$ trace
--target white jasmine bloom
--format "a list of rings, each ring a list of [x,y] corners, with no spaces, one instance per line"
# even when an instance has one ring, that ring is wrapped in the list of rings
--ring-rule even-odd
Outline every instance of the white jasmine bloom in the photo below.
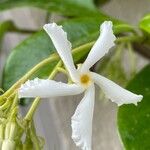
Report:
[[[77,108],[72,118],[71,127],[72,125],[72,138],[77,146],[78,146],[83,150],[91,150],[92,125],[93,113],[95,97],[95,89],[94,84],[96,84],[102,89],[105,94],[111,101],[116,103],[119,105],[132,103],[136,105],[142,100],[143,95],[137,95],[126,90],[122,88],[118,85],[106,78],[96,73],[90,71],[89,69],[109,51],[109,49],[115,45],[114,42],[116,38],[113,33],[112,26],[112,21],[105,21],[100,28],[100,35],[98,39],[92,48],[87,57],[85,61],[80,68],[76,69],[75,65],[74,65],[71,53],[71,45],[67,38],[67,34],[63,31],[62,26],[58,26],[56,23],[48,24],[44,25],[44,29],[50,37],[53,43],[72,79],[74,83],[72,84],[68,84],[51,80],[37,79],[32,80],[27,82],[20,88],[18,93],[20,98],[25,97],[41,97],[43,98],[59,96],[76,95],[84,92],[84,96]]]

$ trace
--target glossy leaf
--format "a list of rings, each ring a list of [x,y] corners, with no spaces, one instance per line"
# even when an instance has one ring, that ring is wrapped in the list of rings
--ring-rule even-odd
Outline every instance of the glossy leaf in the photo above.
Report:
[[[33,33],[36,31],[32,30],[24,29],[19,28],[15,25],[13,21],[9,20],[7,20],[5,21],[0,23],[0,45],[3,38],[3,36],[4,36],[6,32],[12,32],[25,33],[25,34],[29,33]]]
[[[145,32],[149,34],[150,34],[150,14],[146,15],[140,22],[140,28]]]
[[[109,2],[111,0],[94,0],[95,4],[98,5],[102,6],[103,5]]]
[[[11,23],[13,22],[7,21],[3,22],[1,22],[0,25],[0,40],[1,40],[4,34],[10,27],[11,25],[12,27]]]
[[[14,30],[16,29],[13,23],[13,22],[8,20],[8,21],[1,22],[0,25],[0,44],[1,46],[1,42],[4,35],[7,31]]]
[[[31,7],[36,7],[47,10],[47,11],[52,12],[60,12],[62,14],[70,16],[79,16],[88,15],[86,14],[92,15],[99,14],[98,10],[95,7],[92,0],[58,0],[3,0],[1,1],[0,2],[0,10],[3,10],[18,7],[30,6]]]
[[[3,88],[6,90],[29,70],[34,66],[45,58],[46,58],[51,54],[55,52],[53,45],[46,33],[44,31],[40,31],[29,38],[20,44],[15,48],[14,48],[9,57],[5,66],[3,76]],[[102,22],[107,18],[103,17],[99,17],[97,18],[89,18],[73,19],[66,22],[66,21],[62,23],[64,30],[68,33],[68,37],[72,44],[73,44],[73,48],[75,48],[82,45],[94,40],[98,37],[99,33],[99,27]],[[56,64],[58,62],[54,62],[54,63],[49,65],[45,67],[36,74],[36,76],[42,77],[46,78]],[[86,56],[87,52],[86,51],[82,54],[83,53],[76,54],[78,55],[74,58],[76,62],[80,60],[85,56]],[[115,21],[115,26],[114,30],[117,34],[121,32],[121,30],[117,30],[117,27],[119,23]]]
[[[124,105],[119,108],[118,113],[118,124],[119,132],[125,148],[127,150],[149,150],[150,148],[150,144],[149,140],[150,136],[150,77],[149,79],[150,73],[150,65],[149,65],[143,69],[140,73],[136,75],[134,79],[131,81],[127,87],[127,89],[138,94],[142,94],[144,96],[143,100],[139,103],[138,102],[138,106],[132,105]]]

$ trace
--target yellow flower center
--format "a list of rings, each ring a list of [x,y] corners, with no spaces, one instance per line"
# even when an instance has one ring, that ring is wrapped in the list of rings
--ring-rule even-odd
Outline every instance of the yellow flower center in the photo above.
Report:
[[[86,74],[84,74],[80,76],[80,83],[85,86],[87,86],[91,83],[91,79],[90,75]]]

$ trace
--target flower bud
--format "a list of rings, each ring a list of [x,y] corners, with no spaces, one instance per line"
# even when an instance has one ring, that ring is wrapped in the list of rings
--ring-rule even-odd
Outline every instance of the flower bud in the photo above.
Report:
[[[7,139],[5,139],[4,141],[3,139],[2,148],[1,150],[15,150],[15,142],[11,140]]]
[[[5,133],[5,139],[15,140],[14,139],[17,132],[17,126],[15,122],[9,122],[6,124]]]
[[[1,150],[2,146],[4,135],[4,128],[3,124],[0,124],[0,148]]]
[[[15,122],[8,122],[6,125],[5,130],[5,134],[4,139],[2,145],[2,149],[0,150],[15,150],[16,148],[15,143],[14,139],[15,141],[15,137],[17,132],[17,126]]]

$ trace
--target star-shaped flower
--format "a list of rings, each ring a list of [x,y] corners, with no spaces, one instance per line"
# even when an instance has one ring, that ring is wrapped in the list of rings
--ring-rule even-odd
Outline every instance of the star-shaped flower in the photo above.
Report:
[[[59,96],[76,95],[84,92],[84,96],[77,108],[72,118],[71,124],[72,128],[72,138],[77,146],[78,146],[83,150],[91,150],[92,126],[93,112],[94,108],[95,94],[95,88],[94,84],[96,84],[102,89],[105,94],[111,101],[116,103],[119,105],[132,103],[136,105],[136,104],[142,100],[143,95],[137,95],[126,90],[122,88],[118,85],[106,78],[96,73],[90,71],[89,69],[109,51],[109,49],[115,45],[114,42],[117,39],[113,33],[112,26],[112,21],[105,21],[100,28],[100,35],[98,39],[92,48],[87,57],[85,61],[80,68],[76,69],[75,64],[74,66],[73,59],[71,53],[71,43],[67,39],[67,34],[63,31],[62,26],[58,26],[56,23],[48,24],[44,25],[44,29],[50,37],[57,51],[69,73],[72,80],[74,84],[68,84],[47,79],[47,80],[37,78],[33,80],[29,81],[22,85],[18,92],[20,98],[25,97],[38,97],[45,98]]]

